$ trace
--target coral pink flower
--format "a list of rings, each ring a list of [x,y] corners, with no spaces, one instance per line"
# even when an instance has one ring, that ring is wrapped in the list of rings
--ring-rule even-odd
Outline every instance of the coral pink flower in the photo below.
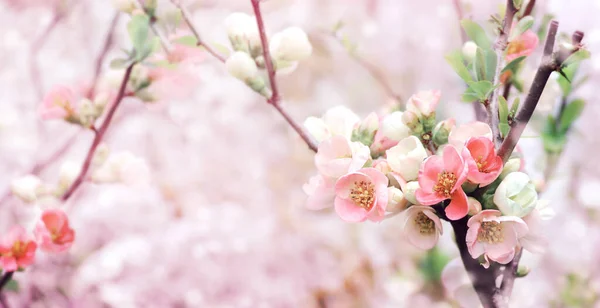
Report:
[[[53,119],[63,119],[73,115],[76,113],[75,96],[72,90],[63,86],[56,86],[48,93],[47,93],[38,109],[38,112],[42,119],[46,120]]]
[[[503,168],[503,163],[501,158],[496,153],[493,142],[489,139],[485,137],[479,137],[475,138],[472,138],[467,142],[466,147],[468,151],[464,151],[465,155],[465,160],[468,165],[468,175],[467,177],[470,182],[486,186],[493,182],[500,174]]]
[[[350,142],[344,136],[336,135],[323,141],[319,145],[318,150],[315,156],[315,164],[320,173],[325,176],[334,178],[338,178],[348,173],[361,169],[370,158],[370,151],[368,147],[358,142]]]
[[[506,54],[506,60],[509,62],[513,60],[522,56],[529,56],[534,51],[537,46],[539,42],[538,36],[531,30],[528,30],[522,34],[508,44]]]
[[[466,237],[466,241],[469,252],[474,259],[484,255],[485,261],[482,265],[488,269],[490,260],[503,264],[507,264],[513,259],[515,252],[515,248],[519,243],[519,239],[525,236],[529,230],[527,224],[520,218],[512,216],[501,216],[501,212],[497,210],[485,210],[470,218],[467,224],[468,228]]]
[[[420,186],[416,193],[416,198],[419,203],[423,205],[433,205],[451,198],[450,204],[446,207],[445,212],[449,219],[456,220],[461,218],[467,215],[469,208],[467,197],[461,186],[466,181],[468,169],[467,165],[454,146],[449,145],[443,148],[442,156],[436,155],[430,157],[426,159],[419,172],[418,181]]]
[[[68,218],[62,210],[52,209],[43,212],[41,219],[36,226],[34,233],[37,241],[42,249],[46,251],[56,253],[65,251],[71,247],[75,238],[75,234],[74,230],[70,228]]]
[[[20,268],[24,268],[33,263],[37,246],[35,242],[28,236],[25,229],[20,226],[14,226],[9,232],[0,242],[0,268],[6,272],[12,272],[17,270]]]
[[[332,206],[334,201],[335,195],[334,187],[335,183],[335,179],[323,176],[321,174],[311,177],[308,183],[304,184],[303,189],[308,196],[306,207],[311,210],[321,210]]]
[[[410,243],[421,249],[431,249],[437,244],[439,237],[443,232],[442,225],[440,219],[432,208],[427,206],[411,206],[405,211],[406,219],[404,223],[404,231]]]
[[[361,222],[367,219],[374,221],[381,221],[384,217],[388,201],[388,192],[387,188],[388,182],[388,178],[381,172],[373,168],[364,168],[341,177],[335,184],[335,198],[334,202],[335,210],[342,219],[349,222]]]

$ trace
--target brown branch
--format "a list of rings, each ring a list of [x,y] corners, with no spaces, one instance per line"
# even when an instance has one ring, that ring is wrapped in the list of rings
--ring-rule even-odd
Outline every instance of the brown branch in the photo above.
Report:
[[[535,109],[550,75],[554,71],[559,68],[559,65],[553,57],[553,50],[558,28],[558,21],[551,21],[544,49],[544,55],[541,63],[537,71],[526,99],[516,116],[511,126],[511,128],[506,138],[498,150],[498,155],[502,157],[503,161],[506,162],[512,153]]]
[[[305,142],[312,151],[316,152],[318,148],[317,144],[308,132],[307,132],[287,114],[281,105],[281,97],[277,85],[276,76],[276,72],[273,65],[272,59],[269,52],[269,47],[264,24],[260,8],[260,0],[251,0],[260,36],[264,60],[272,93],[267,102],[273,106],[286,120],[294,129]]]
[[[101,142],[107,130],[116,111],[125,95],[125,91],[133,68],[136,63],[132,63],[126,70],[118,94],[110,108],[101,126],[96,131],[93,142],[89,149],[80,172],[75,180],[66,192],[62,195],[61,200],[66,201],[84,181],[94,156],[96,149]]]
[[[117,12],[114,16],[105,37],[104,43],[100,52],[96,60],[94,74],[91,87],[88,92],[88,98],[93,99],[102,68],[103,63],[105,58],[113,43],[114,36],[114,32],[120,16],[120,13]]]
[[[521,15],[520,19],[527,16],[531,15],[536,2],[536,0],[530,0],[527,5],[524,11],[522,17]]]
[[[203,40],[202,40],[198,30],[196,28],[191,20],[190,14],[187,10],[179,1],[175,0],[170,0],[181,12],[184,20],[195,37],[197,41],[197,46],[201,46],[205,48],[207,52],[208,52],[220,61],[224,63],[226,59],[217,52],[208,44]]]

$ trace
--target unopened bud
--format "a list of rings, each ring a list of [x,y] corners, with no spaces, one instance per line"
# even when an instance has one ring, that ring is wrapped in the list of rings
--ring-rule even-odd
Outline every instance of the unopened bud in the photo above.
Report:
[[[275,34],[271,39],[269,44],[269,48],[272,56],[276,59],[291,61],[301,61],[308,57],[312,54],[312,46],[305,32],[300,27],[289,27],[282,31]]]
[[[502,180],[510,173],[519,171],[521,166],[521,159],[517,157],[515,157],[509,159],[504,166],[502,171],[499,177]]]
[[[518,267],[516,277],[518,278],[522,278],[528,275],[531,270],[530,268],[524,265],[520,264]]]
[[[14,179],[11,183],[10,187],[13,194],[25,202],[30,203],[36,200],[38,196],[43,189],[43,185],[41,181],[37,176],[31,175],[27,175],[20,178]]]
[[[399,189],[395,187],[388,187],[388,200],[387,211],[392,212],[399,212],[405,210],[408,204],[408,200],[405,199],[403,192]]]
[[[468,201],[469,209],[468,214],[472,216],[482,211],[482,206],[480,202],[476,199],[472,197],[468,197]]]
[[[420,187],[418,182],[416,181],[413,181],[409,182],[405,185],[403,190],[404,196],[409,202],[415,205],[420,205],[416,198],[415,194],[416,190]]]
[[[78,163],[73,161],[65,161],[61,166],[59,172],[59,186],[64,190],[71,186],[71,185],[75,180],[79,174],[82,166]]]
[[[360,122],[358,127],[353,130],[351,140],[360,142],[365,145],[370,146],[373,142],[375,134],[379,128],[379,118],[376,113],[372,112],[362,121]]]
[[[253,77],[257,74],[258,70],[257,66],[254,60],[247,53],[238,51],[234,53],[227,59],[226,64],[226,68],[229,73],[233,76],[245,82]]]
[[[227,29],[227,33],[234,50],[249,52],[255,55],[260,54],[255,51],[260,50],[261,42],[260,37],[255,17],[248,15],[248,14],[236,12],[229,15],[225,20],[225,25]]]
[[[466,59],[470,62],[471,60],[472,62],[476,55],[477,46],[475,42],[471,41],[467,41],[463,46],[462,49],[462,53],[465,59]]]
[[[436,145],[442,145],[447,143],[450,132],[455,126],[455,119],[451,118],[438,123],[434,129],[433,132],[433,140]]]
[[[246,80],[246,84],[256,92],[268,99],[270,98],[272,94],[271,90],[267,87],[265,82],[263,78],[260,76],[256,76],[254,77]]]

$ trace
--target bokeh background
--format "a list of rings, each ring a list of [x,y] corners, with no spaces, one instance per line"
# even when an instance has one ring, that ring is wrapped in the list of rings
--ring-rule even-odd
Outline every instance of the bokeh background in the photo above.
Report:
[[[448,224],[438,249],[427,253],[412,247],[402,236],[402,218],[395,217],[380,223],[347,224],[330,211],[312,212],[305,209],[302,186],[314,172],[313,155],[276,112],[244,84],[227,75],[223,65],[208,55],[198,63],[182,68],[181,82],[156,87],[161,102],[147,105],[135,99],[126,99],[107,135],[106,143],[112,152],[128,151],[140,158],[131,172],[139,175],[129,184],[85,184],[65,206],[78,237],[70,253],[59,255],[38,254],[36,263],[25,272],[16,274],[20,290],[5,292],[13,307],[447,307],[458,306],[440,282],[441,266],[458,255]],[[263,6],[267,26],[271,34],[293,24],[306,30],[314,47],[314,55],[291,74],[278,78],[290,114],[299,121],[338,105],[346,105],[362,117],[388,106],[391,100],[378,82],[328,32],[342,20],[341,34],[356,46],[357,55],[381,71],[396,93],[405,99],[419,90],[442,89],[439,117],[455,117],[460,124],[473,120],[472,105],[461,103],[462,82],[445,62],[444,55],[462,46],[455,8],[451,0],[267,0]],[[7,192],[12,179],[30,173],[37,163],[46,161],[39,177],[53,184],[63,163],[81,163],[93,136],[76,126],[59,121],[42,122],[35,111],[44,93],[57,83],[75,86],[90,84],[104,39],[116,11],[111,1],[70,0],[58,19],[55,0],[1,0],[0,9],[0,194]],[[585,31],[585,43],[593,55],[582,70],[590,79],[574,95],[588,102],[552,177],[544,181],[545,156],[539,136],[542,120],[556,109],[558,86],[552,79],[535,118],[521,144],[529,174],[546,188],[542,198],[547,199],[558,215],[547,225],[548,249],[544,255],[525,254],[522,261],[533,270],[514,284],[513,307],[593,307],[600,298],[600,177],[598,123],[600,108],[596,94],[600,65],[600,0],[546,0],[536,4],[535,17],[553,13],[563,32]],[[233,11],[251,12],[250,0],[184,1],[203,37],[210,43],[228,46],[223,20]],[[26,204],[6,193],[0,204],[0,231],[16,224],[28,225],[39,212],[39,204]],[[128,42],[125,26],[129,17],[123,13],[116,26],[114,43],[103,66],[102,82],[111,83],[110,59],[118,57]],[[503,1],[464,1],[465,14],[482,23],[503,5]],[[529,59],[524,74],[531,79],[539,60],[539,51]],[[159,16],[174,10],[168,1],[159,1]],[[60,157],[47,157],[64,147]]]

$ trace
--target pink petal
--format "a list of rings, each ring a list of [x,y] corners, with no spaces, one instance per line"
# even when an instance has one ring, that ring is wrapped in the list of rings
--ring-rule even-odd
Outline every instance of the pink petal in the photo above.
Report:
[[[438,203],[446,199],[445,197],[437,193],[433,192],[426,191],[422,188],[418,188],[415,193],[415,196],[418,202],[423,205],[433,205]]]
[[[418,181],[421,188],[427,191],[433,191],[434,186],[437,182],[438,175],[443,172],[444,168],[443,158],[439,156],[435,155],[431,156],[425,160],[419,172]]]
[[[351,222],[362,222],[366,220],[368,214],[366,210],[362,208],[355,205],[352,201],[343,199],[339,197],[335,197],[334,206],[336,212],[344,221]]]
[[[457,220],[462,218],[467,215],[469,209],[468,200],[466,195],[462,188],[458,188],[455,192],[452,193],[451,200],[450,204],[446,207],[445,211],[447,216],[450,220]]]

